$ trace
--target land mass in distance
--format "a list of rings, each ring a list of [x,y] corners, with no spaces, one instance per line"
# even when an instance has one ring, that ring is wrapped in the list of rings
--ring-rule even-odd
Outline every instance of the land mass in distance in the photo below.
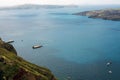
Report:
[[[87,11],[75,13],[72,15],[76,15],[87,16],[90,18],[100,18],[106,20],[120,21],[120,9],[107,9],[103,10],[99,10]]]

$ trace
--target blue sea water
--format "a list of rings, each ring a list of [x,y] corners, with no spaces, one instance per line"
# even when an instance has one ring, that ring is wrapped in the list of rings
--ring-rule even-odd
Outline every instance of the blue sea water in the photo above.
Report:
[[[109,8],[120,8],[120,6],[83,6],[79,7],[74,7],[68,8],[70,7],[63,8],[47,9],[43,8],[39,9],[26,9],[18,10],[20,9],[12,10],[1,10],[0,13],[0,37],[1,37],[6,41],[10,39],[16,40],[13,44],[17,51],[19,56],[20,56],[29,61],[41,66],[49,68],[55,75],[59,80],[120,80],[120,75],[119,77],[120,71],[120,22],[118,21],[112,21],[108,20],[96,19],[89,18],[85,16],[81,16],[71,15],[73,13],[90,10],[95,10]],[[38,49],[32,50],[32,46],[36,44],[40,44],[44,46],[43,47]],[[111,66],[107,67],[106,64],[108,61],[113,62]],[[107,73],[110,69],[113,73],[111,74]],[[66,79],[69,77],[71,79]]]

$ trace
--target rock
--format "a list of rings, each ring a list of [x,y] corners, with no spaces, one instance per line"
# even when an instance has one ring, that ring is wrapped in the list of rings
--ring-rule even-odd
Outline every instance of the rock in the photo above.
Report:
[[[0,47],[5,49],[11,52],[12,52],[17,55],[17,53],[15,49],[11,44],[7,43],[6,44],[3,40],[2,42],[2,39],[0,39]]]
[[[2,57],[0,57],[0,62],[4,62],[4,58]]]
[[[15,49],[11,44],[5,43],[1,46],[4,48],[11,52],[12,52],[17,55],[17,53]]]
[[[0,44],[3,44],[4,43],[0,37]]]

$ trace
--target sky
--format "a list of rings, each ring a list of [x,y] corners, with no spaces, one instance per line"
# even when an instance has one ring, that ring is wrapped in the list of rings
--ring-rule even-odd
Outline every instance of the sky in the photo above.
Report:
[[[58,5],[103,5],[114,4],[118,5],[116,4],[120,4],[120,0],[0,0],[0,7],[9,6],[19,5],[26,4],[43,4]]]

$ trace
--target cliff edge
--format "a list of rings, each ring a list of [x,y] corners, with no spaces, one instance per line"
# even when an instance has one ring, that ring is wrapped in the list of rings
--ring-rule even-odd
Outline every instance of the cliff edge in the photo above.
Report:
[[[50,70],[43,67],[40,67],[36,65],[26,61],[22,58],[18,56],[17,57],[17,53],[14,47],[10,44],[6,43],[0,39],[0,80],[57,80],[51,72]]]

